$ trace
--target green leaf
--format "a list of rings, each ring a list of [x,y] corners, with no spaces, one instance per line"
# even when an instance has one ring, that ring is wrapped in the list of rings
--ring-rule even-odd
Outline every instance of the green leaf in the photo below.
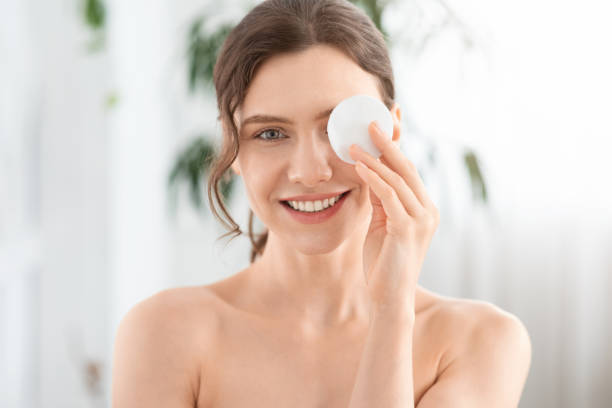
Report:
[[[488,200],[488,195],[486,186],[480,167],[477,157],[473,151],[467,150],[464,154],[464,161],[467,167],[472,187],[473,198],[477,200],[479,199],[485,204]]]
[[[215,32],[210,35],[205,35],[202,28],[204,23],[204,17],[202,16],[194,21],[189,31],[188,42],[188,66],[189,88],[191,92],[195,92],[200,85],[207,90],[211,88],[214,67],[218,53],[226,37],[233,28],[233,25],[227,24],[220,26]]]
[[[203,208],[203,192],[206,182],[206,178],[215,155],[213,145],[203,136],[199,136],[190,143],[184,150],[180,152],[168,177],[168,188],[175,192],[177,189],[170,189],[181,182],[187,182],[189,186],[190,198],[192,203],[197,210]],[[231,196],[233,189],[234,179],[229,171],[224,176],[220,182],[220,189],[225,203],[228,202]]]
[[[107,110],[111,110],[112,108],[116,107],[119,101],[119,96],[117,92],[118,91],[110,91],[106,96],[104,103],[104,105]]]
[[[382,24],[382,17],[385,7],[393,0],[348,0],[352,3],[356,5],[362,9],[370,18],[378,29],[383,35],[388,45],[390,46],[391,40],[388,34]]]
[[[84,15],[85,21],[88,26],[94,30],[99,30],[103,29],[105,24],[106,18],[106,9],[105,5],[102,0],[85,0]]]

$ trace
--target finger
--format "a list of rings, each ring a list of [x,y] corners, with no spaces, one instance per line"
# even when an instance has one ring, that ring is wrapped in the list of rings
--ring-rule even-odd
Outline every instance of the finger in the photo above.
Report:
[[[394,143],[391,138],[385,135],[383,131],[378,128],[373,121],[368,128],[373,142],[379,150],[388,163],[390,167],[404,178],[422,205],[428,208],[434,204],[427,194],[426,189],[418,172],[415,165],[406,157],[400,149],[398,144]]]
[[[349,151],[355,160],[363,161],[367,166],[373,170],[388,184],[395,190],[406,211],[413,217],[419,217],[424,211],[423,206],[409,186],[404,178],[392,170],[386,165],[355,144],[350,147]]]
[[[358,174],[365,181],[380,200],[384,210],[389,220],[392,227],[395,227],[396,231],[401,232],[405,227],[405,222],[408,216],[404,207],[394,189],[388,184],[374,171],[367,166],[362,161],[357,161],[355,168]]]

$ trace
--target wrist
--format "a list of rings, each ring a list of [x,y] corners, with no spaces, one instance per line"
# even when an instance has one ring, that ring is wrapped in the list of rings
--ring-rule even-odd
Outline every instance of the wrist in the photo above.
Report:
[[[371,310],[371,318],[379,320],[383,319],[386,320],[391,320],[413,324],[415,320],[415,311],[414,302],[392,302],[388,303],[376,303]]]

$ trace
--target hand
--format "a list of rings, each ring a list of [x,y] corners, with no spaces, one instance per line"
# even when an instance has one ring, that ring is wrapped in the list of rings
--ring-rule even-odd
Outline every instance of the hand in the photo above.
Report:
[[[406,158],[397,145],[372,122],[368,128],[372,141],[382,154],[381,158],[375,158],[355,144],[351,145],[349,152],[352,158],[357,162],[354,166],[358,174],[369,188],[369,195],[372,206],[372,216],[363,250],[364,271],[371,298],[376,307],[390,307],[410,308],[414,312],[415,292],[422,264],[432,238],[439,223],[439,212],[426,193],[424,185],[414,164]],[[394,128],[395,139],[399,138],[399,126]]]

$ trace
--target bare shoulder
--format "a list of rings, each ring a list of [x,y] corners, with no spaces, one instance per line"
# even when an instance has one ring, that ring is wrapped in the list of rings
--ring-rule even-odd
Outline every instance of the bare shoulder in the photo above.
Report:
[[[421,407],[454,406],[458,407],[495,406],[517,406],[529,371],[531,360],[531,342],[528,331],[518,317],[489,302],[478,300],[440,297],[431,319],[436,328],[436,334],[446,339],[439,363],[435,382],[426,392],[417,406]],[[488,387],[481,387],[484,382]]]
[[[204,286],[187,286],[164,289],[138,302],[126,313],[120,324],[120,328],[125,325],[138,326],[142,329],[153,330],[158,330],[160,336],[165,336],[167,340],[174,339],[186,342],[191,340],[195,343],[201,343],[203,336],[209,337],[216,328],[218,321],[218,316],[215,310],[214,295]]]
[[[200,287],[183,287],[163,290],[137,303],[125,314],[120,323],[115,338],[113,355],[112,394],[113,407],[144,405],[153,407],[160,406],[194,407],[199,394],[202,360],[206,356],[202,352],[213,337],[212,333],[216,330],[216,314],[211,306],[212,300],[207,290]]]
[[[522,321],[515,315],[490,302],[479,300],[440,296],[435,309],[435,313],[432,317],[440,330],[444,331],[445,337],[449,339],[445,354],[440,362],[440,372],[453,360],[463,353],[470,353],[474,348],[489,342],[505,342],[514,344],[530,357],[531,343],[528,331]]]

